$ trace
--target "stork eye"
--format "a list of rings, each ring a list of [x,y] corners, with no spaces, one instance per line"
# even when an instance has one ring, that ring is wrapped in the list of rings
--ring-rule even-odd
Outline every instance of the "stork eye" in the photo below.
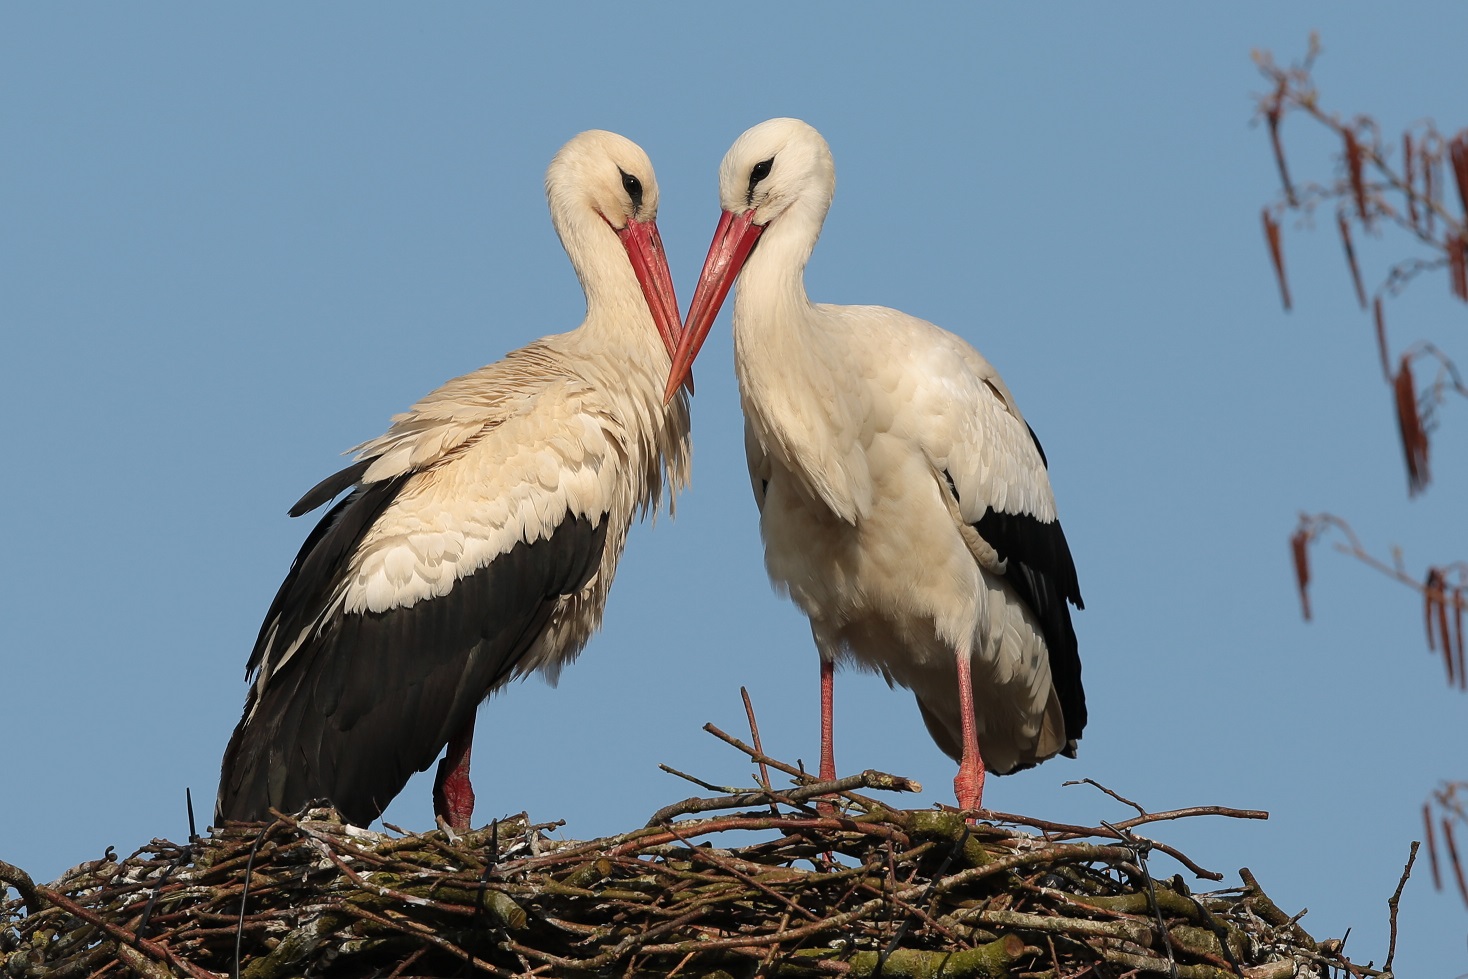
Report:
[[[641,181],[635,176],[619,169],[622,179],[622,184],[631,199],[635,211],[641,208],[643,196],[643,187]]]
[[[758,163],[752,168],[746,193],[746,204],[752,207],[755,189],[758,183],[767,177],[771,171],[774,160],[773,157]]]

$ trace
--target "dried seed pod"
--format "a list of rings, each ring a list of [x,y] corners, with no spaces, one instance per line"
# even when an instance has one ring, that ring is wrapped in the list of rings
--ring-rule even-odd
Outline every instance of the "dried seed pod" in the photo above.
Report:
[[[1357,206],[1358,214],[1363,224],[1369,227],[1371,219],[1364,176],[1364,161],[1362,148],[1353,131],[1349,129],[1343,130],[1345,148],[1344,153],[1353,195]]]
[[[1292,306],[1291,298],[1283,262],[1281,236],[1279,224],[1266,207],[1261,213],[1266,238],[1281,293],[1283,307],[1287,312]]]
[[[1423,590],[1426,624],[1427,641],[1429,652],[1441,649],[1444,659],[1448,685],[1453,686],[1456,681],[1454,653],[1456,647],[1448,628],[1445,579],[1442,570],[1438,568],[1429,568]]]
[[[1468,303],[1468,233],[1451,239],[1447,243],[1447,255],[1451,292],[1460,299]]]
[[[1394,381],[1395,403],[1408,474],[1409,495],[1416,495],[1425,489],[1430,479],[1428,464],[1428,441],[1418,408],[1415,385],[1410,362],[1410,354],[1404,354],[1400,362],[1400,367]]]
[[[1353,283],[1360,308],[1365,309],[1367,305],[1367,297],[1358,264],[1350,230],[1350,222],[1343,211],[1337,210],[1337,222]]]
[[[1440,202],[1439,188],[1440,182],[1438,171],[1440,166],[1440,155],[1433,146],[1441,146],[1440,138],[1435,142],[1428,138],[1420,148],[1419,154],[1423,180],[1423,192],[1427,203],[1425,209],[1425,229],[1428,236],[1435,234],[1435,220],[1436,208]]]
[[[1465,903],[1468,904],[1468,883],[1465,879],[1463,867],[1457,851],[1452,825],[1448,817],[1444,816],[1442,823],[1443,834],[1446,844],[1450,863],[1455,875],[1457,885],[1461,896]]]
[[[1468,670],[1465,670],[1465,650],[1463,620],[1464,620],[1465,592],[1463,586],[1458,586],[1452,591],[1451,600],[1454,610],[1454,632],[1453,636],[1456,646],[1458,685],[1460,689],[1468,689]]]
[[[1448,142],[1448,153],[1455,179],[1465,219],[1468,219],[1468,130],[1464,130]]]
[[[1384,314],[1382,297],[1376,296],[1373,303],[1373,308],[1375,327],[1379,356],[1383,374],[1390,384],[1392,378],[1387,338],[1384,323]]]
[[[1430,803],[1424,802],[1422,809],[1424,822],[1426,844],[1428,849],[1434,886],[1437,891],[1442,891],[1442,881],[1436,844],[1434,824]]]
[[[1420,215],[1417,207],[1414,168],[1414,147],[1410,132],[1403,132],[1403,180],[1406,187],[1405,195],[1411,224],[1414,230],[1421,231]]]
[[[1310,535],[1307,518],[1302,518],[1301,526],[1291,535],[1290,543],[1298,592],[1301,602],[1303,618],[1308,622],[1312,617],[1308,588],[1310,573],[1308,550]]]

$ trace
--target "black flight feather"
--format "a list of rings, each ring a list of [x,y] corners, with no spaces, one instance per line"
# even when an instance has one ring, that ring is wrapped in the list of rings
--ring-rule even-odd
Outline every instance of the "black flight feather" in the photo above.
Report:
[[[1080,737],[1087,719],[1078,646],[1067,603],[1083,608],[1074,564],[1059,521],[1044,523],[1033,516],[1001,513],[990,509],[974,526],[981,537],[994,548],[999,558],[1007,562],[1005,577],[1021,600],[1029,607],[1039,622],[1046,644],[1053,682],[1061,706],[1068,742]]]
[[[289,511],[290,517],[297,517],[317,508],[358,483],[374,460],[370,458],[361,460],[327,477],[310,489]]]

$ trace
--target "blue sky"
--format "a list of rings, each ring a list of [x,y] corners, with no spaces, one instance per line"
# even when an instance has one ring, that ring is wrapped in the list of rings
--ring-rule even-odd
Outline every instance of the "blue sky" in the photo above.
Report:
[[[1209,803],[1271,810],[1269,823],[1210,821],[1158,826],[1157,835],[1231,878],[1244,865],[1319,938],[1353,929],[1348,951],[1381,962],[1387,908],[1428,790],[1462,769],[1463,701],[1424,648],[1416,596],[1342,559],[1318,555],[1314,624],[1301,623],[1285,545],[1300,509],[1345,515],[1378,554],[1399,543],[1412,569],[1465,556],[1460,499],[1468,480],[1468,410],[1451,404],[1433,445],[1435,485],[1411,503],[1368,321],[1356,310],[1333,229],[1285,228],[1297,312],[1282,313],[1258,225],[1276,178],[1264,131],[1253,124],[1254,47],[1293,60],[1317,29],[1326,48],[1316,75],[1329,106],[1374,114],[1389,132],[1429,115],[1447,132],[1466,125],[1468,6],[1244,3],[968,7],[933,11],[827,3],[772,9],[650,4],[505,11],[486,5],[0,7],[0,324],[0,404],[8,421],[0,598],[0,857],[46,878],[105,849],[185,836],[184,787],[206,820],[221,754],[244,699],[243,665],[263,613],[310,523],[285,517],[289,504],[423,392],[581,318],[580,291],[547,220],[540,180],[552,153],[577,130],[611,128],[641,142],[659,170],[662,236],[685,304],[718,216],[715,169],[732,138],[762,118],[796,114],[823,130],[838,161],[837,199],[807,276],[815,300],[893,305],[961,333],[1000,369],[1044,443],[1088,607],[1076,618],[1092,717],[1079,756],[989,785],[995,808],[1088,823],[1127,815],[1112,800],[1060,782],[1090,776],[1156,810]],[[673,520],[634,530],[602,631],[555,690],[536,680],[512,687],[481,711],[476,768],[481,817],[526,810],[582,838],[634,825],[690,788],[656,769],[660,761],[720,783],[748,783],[749,767],[698,727],[743,728],[738,686],[750,688],[772,754],[816,758],[817,662],[803,617],[768,588],[746,479],[726,320],[700,355],[693,483]],[[867,676],[841,674],[837,689],[837,765],[892,770],[925,783],[918,805],[951,800],[952,764],[929,742],[910,696]],[[1465,969],[1468,914],[1420,868],[1402,899],[1401,974],[1454,976]],[[1424,281],[1390,311],[1395,345],[1429,334],[1462,360],[1465,313],[1440,279]],[[427,775],[412,782],[387,817],[413,829],[431,825]],[[1325,142],[1301,124],[1290,131],[1297,171],[1325,175]],[[1395,248],[1364,242],[1368,280]]]

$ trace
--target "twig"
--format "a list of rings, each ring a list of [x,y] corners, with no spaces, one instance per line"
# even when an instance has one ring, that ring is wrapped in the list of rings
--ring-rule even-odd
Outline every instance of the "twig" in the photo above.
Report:
[[[1398,933],[1398,909],[1400,898],[1411,871],[1420,845],[1420,841],[1413,841],[1410,846],[1409,857],[1394,893],[1388,900],[1389,914],[1389,943],[1388,952],[1383,967],[1384,972],[1391,973],[1396,948]]]
[[[763,755],[763,750],[756,718],[751,699],[746,688],[741,685],[740,692],[745,708],[752,741],[755,751]],[[759,784],[767,791],[771,789],[767,763],[759,762]],[[773,802],[771,808],[772,812],[776,811]]]
[[[775,804],[782,803],[794,807],[812,797],[835,793],[847,794],[851,789],[864,788],[902,792],[921,792],[921,786],[905,778],[871,770],[825,782],[814,782],[783,791],[772,791],[762,788],[738,791],[730,795],[714,798],[692,798],[667,806],[653,814],[646,825],[652,826],[664,823],[678,815],[755,805],[768,800],[772,807],[772,815],[779,815]]]
[[[1091,836],[1109,836],[1120,840],[1120,835],[1104,827],[1087,827],[1053,822],[1014,814],[990,811],[988,816],[997,821],[1030,826],[1049,832],[1059,833],[1058,839],[1072,839]],[[1197,877],[1216,881],[1224,879],[1221,873],[1205,869],[1180,851],[1159,841],[1151,841],[1154,848],[1178,861]],[[1239,818],[1268,818],[1268,814],[1262,811],[1246,810],[1229,810],[1222,807],[1193,807],[1196,811],[1192,815],[1206,814],[1232,816]],[[1162,813],[1118,822],[1114,825],[1123,829],[1166,818],[1182,818],[1172,813]],[[1177,810],[1179,814],[1188,815],[1187,810]]]
[[[218,979],[215,975],[192,964],[176,955],[168,949],[140,937],[74,902],[65,896],[47,887],[38,885],[36,889],[38,895],[46,901],[59,907],[92,925],[101,929],[114,939],[138,950],[158,961],[164,962],[196,979]]]
[[[797,768],[778,761],[722,731],[710,722],[704,725],[704,730],[748,755],[755,761],[795,777],[801,784],[819,784],[819,779]],[[893,786],[881,786],[896,791],[922,792],[922,785],[916,781],[895,776],[887,776],[895,780]],[[841,791],[840,794],[869,809],[883,808],[878,801],[849,791]],[[834,791],[825,788],[822,793]]]
[[[254,863],[260,847],[269,829],[269,827],[261,829],[251,846],[245,866],[240,896],[240,908],[234,949],[233,974],[234,979],[240,979],[242,941],[246,914],[246,906]]]
[[[1147,810],[1137,803],[1120,795],[1109,788],[1090,778],[1066,781],[1061,784],[1066,787],[1083,784],[1091,785],[1107,795],[1128,806],[1137,810],[1139,816],[1144,817],[1148,816]]]
[[[1151,846],[1151,841],[1136,837],[1128,831],[1103,821],[1102,825],[1118,833],[1128,847],[1135,855],[1143,876],[1149,903],[1158,925],[1158,933],[1162,941],[1166,954],[1169,973],[1172,979],[1177,979],[1178,967],[1170,935],[1158,901],[1155,884],[1147,864],[1147,853]]]
[[[6,862],[0,860],[0,880],[14,889],[20,894],[28,912],[33,915],[40,914],[45,906],[33,880],[25,871]]]
[[[731,786],[714,784],[674,768],[666,764],[659,763],[658,768],[663,771],[710,791],[726,794],[734,794],[740,790]]]

